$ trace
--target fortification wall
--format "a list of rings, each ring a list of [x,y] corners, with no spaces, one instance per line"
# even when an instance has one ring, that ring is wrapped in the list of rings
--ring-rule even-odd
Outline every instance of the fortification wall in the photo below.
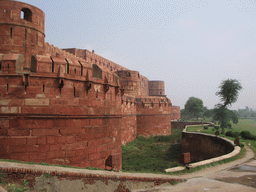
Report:
[[[123,96],[122,99],[122,111],[121,130],[121,136],[122,144],[124,144],[128,143],[132,141],[136,138],[137,134],[137,112],[136,108],[135,97],[127,96]]]
[[[81,67],[77,62],[59,57],[41,56],[37,55],[37,73],[24,74],[11,74],[5,72],[12,72],[16,65],[16,60],[8,61],[14,63],[13,68],[2,68],[0,71],[0,87],[1,91],[0,110],[1,115],[0,122],[1,126],[0,137],[1,148],[0,157],[6,159],[13,159],[25,161],[44,162],[56,164],[65,164],[83,167],[91,166],[104,168],[106,160],[110,154],[118,154],[118,163],[117,168],[121,169],[121,130],[119,126],[121,118],[121,96],[117,91],[119,88],[117,83],[112,79],[106,78],[112,75],[106,71],[102,71],[102,79],[92,77],[92,67],[87,63],[83,63],[83,75],[81,75]],[[77,67],[77,73],[74,72]]]
[[[136,99],[137,105],[137,134],[140,135],[146,136],[161,135],[170,135],[171,133],[171,103],[169,99],[165,97],[149,97],[147,98],[138,98]]]
[[[178,106],[173,106],[171,107],[172,115],[172,120],[180,120],[181,116],[180,115],[180,107]]]
[[[94,50],[92,52],[88,50],[84,49],[70,48],[66,49],[62,49],[73,54],[78,57],[82,58],[86,61],[90,63],[96,64],[102,68],[104,68],[112,72],[120,70],[128,70],[128,69],[109,60],[95,53]]]
[[[89,166],[103,168],[107,165],[121,169],[122,156],[121,145],[134,140],[137,135],[171,135],[172,104],[167,97],[148,97],[148,79],[137,72],[129,70],[87,50],[73,49],[63,50],[44,42],[44,14],[40,9],[24,3],[8,0],[4,0],[0,7],[3,12],[0,18],[0,34],[3,40],[0,44],[0,159],[12,159],[24,161],[45,162],[55,164],[63,164],[84,167]],[[130,77],[123,77],[126,72],[130,72]],[[120,71],[121,78],[117,75]]]

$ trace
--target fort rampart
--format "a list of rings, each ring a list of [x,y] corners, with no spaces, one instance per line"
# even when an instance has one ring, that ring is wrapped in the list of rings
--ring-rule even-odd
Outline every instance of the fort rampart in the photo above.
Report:
[[[171,135],[171,120],[179,117],[179,108],[172,114],[174,107],[169,99],[164,95],[150,96],[149,80],[138,72],[129,70],[87,50],[71,49],[63,50],[44,42],[44,12],[31,5],[15,1],[4,0],[0,5],[0,94],[0,159],[12,159],[24,161],[43,162],[55,164],[63,164],[84,167],[94,167],[105,168],[105,166],[115,167],[121,170],[122,154],[121,145],[134,140],[137,135],[149,136],[154,135]],[[164,92],[162,85],[157,93]]]

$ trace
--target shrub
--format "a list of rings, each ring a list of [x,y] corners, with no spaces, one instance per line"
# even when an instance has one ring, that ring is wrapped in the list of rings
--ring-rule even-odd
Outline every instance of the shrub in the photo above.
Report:
[[[228,131],[224,134],[227,136],[233,137],[234,134],[233,131]]]
[[[240,133],[239,132],[227,131],[225,135],[228,136],[236,138],[239,137]]]
[[[219,130],[220,127],[218,126],[214,126],[215,130]]]
[[[252,134],[248,131],[242,131],[240,134],[242,138],[247,139],[256,140],[256,136]]]
[[[212,130],[213,131],[215,131],[214,127]]]
[[[208,129],[208,126],[204,126],[204,129]]]
[[[209,127],[214,127],[214,124],[210,124]]]

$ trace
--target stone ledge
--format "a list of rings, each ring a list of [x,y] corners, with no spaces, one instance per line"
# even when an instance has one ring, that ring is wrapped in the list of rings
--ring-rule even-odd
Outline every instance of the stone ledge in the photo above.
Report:
[[[236,146],[234,150],[230,153],[219,157],[217,157],[210,159],[194,163],[188,165],[187,167],[190,168],[194,168],[198,166],[201,166],[216,162],[226,159],[230,158],[234,156],[235,156],[240,153],[241,149],[239,146]]]

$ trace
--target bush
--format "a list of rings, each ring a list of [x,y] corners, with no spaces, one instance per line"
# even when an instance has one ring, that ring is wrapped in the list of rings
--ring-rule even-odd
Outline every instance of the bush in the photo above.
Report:
[[[232,127],[233,126],[229,123],[227,126],[227,128],[231,129]]]
[[[204,129],[208,129],[208,126],[204,126]]]
[[[233,133],[234,135],[233,131],[228,131],[224,134],[227,136],[233,137]]]
[[[225,135],[228,136],[236,138],[239,137],[240,133],[239,132],[227,131]]]
[[[255,140],[256,140],[256,136],[252,134],[248,131],[242,131],[240,134],[242,138],[246,139]]]
[[[214,126],[215,130],[219,130],[220,127],[218,126]]]
[[[212,130],[213,131],[215,131],[214,127]]]
[[[210,124],[209,127],[214,127],[214,124]]]

